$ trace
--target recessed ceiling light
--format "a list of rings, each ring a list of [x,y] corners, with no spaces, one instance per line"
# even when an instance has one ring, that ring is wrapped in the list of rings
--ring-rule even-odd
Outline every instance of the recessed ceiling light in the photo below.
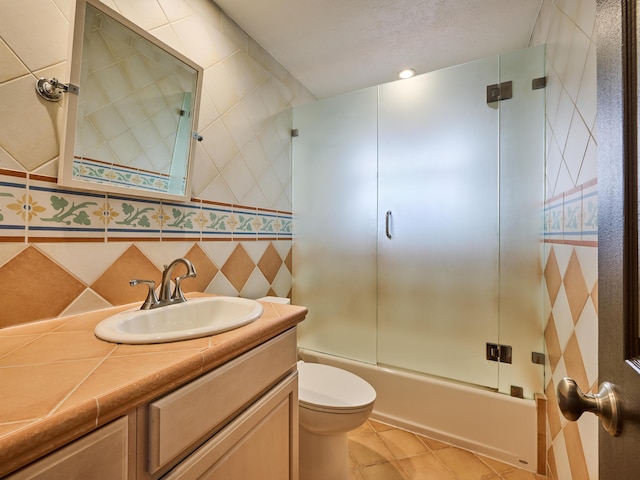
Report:
[[[412,69],[404,69],[398,73],[398,77],[402,79],[405,79],[410,78],[414,76],[416,72]]]

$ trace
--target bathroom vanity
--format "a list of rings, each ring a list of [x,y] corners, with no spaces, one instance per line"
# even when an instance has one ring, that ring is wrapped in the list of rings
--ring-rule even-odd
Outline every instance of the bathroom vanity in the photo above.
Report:
[[[104,342],[91,335],[96,324],[122,307],[6,329],[0,331],[0,355],[2,367],[13,358],[14,365],[0,370],[9,373],[8,380],[28,363],[41,362],[41,358],[26,359],[30,350],[35,351],[47,341],[51,346],[60,341],[49,363],[43,363],[42,371],[50,371],[51,365],[65,365],[71,370],[86,362],[86,358],[74,360],[55,357],[65,350],[84,350],[82,357],[92,357],[96,365],[44,416],[35,418],[38,401],[27,394],[34,389],[16,389],[26,397],[22,399],[0,399],[0,476],[10,474],[8,478],[176,479],[208,479],[251,478],[270,479],[298,479],[298,389],[296,365],[296,325],[307,315],[304,307],[264,303],[264,313],[259,320],[235,330],[200,339],[157,345],[121,345]],[[48,391],[55,392],[60,376],[25,378],[23,382],[40,381],[39,395],[46,397]],[[77,345],[68,344],[71,337],[85,339]],[[14,406],[22,402],[26,411],[22,413]],[[10,350],[15,344],[22,344],[15,351]]]

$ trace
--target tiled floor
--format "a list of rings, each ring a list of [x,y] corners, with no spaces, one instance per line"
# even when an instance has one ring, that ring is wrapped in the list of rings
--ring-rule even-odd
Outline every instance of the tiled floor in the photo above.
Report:
[[[349,433],[350,480],[543,480],[547,478],[512,466],[423,436],[414,434],[370,419],[365,425]]]

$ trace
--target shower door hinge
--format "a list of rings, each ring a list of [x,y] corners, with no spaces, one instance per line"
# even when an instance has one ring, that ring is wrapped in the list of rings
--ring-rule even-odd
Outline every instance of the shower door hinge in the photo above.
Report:
[[[523,387],[515,386],[512,385],[510,388],[510,395],[513,397],[524,399],[524,392]]]
[[[513,98],[512,81],[508,81],[497,84],[489,85],[487,87],[487,103],[490,103],[504,100]]]
[[[542,77],[536,78],[532,80],[532,90],[543,89],[546,87],[546,77],[544,76]]]
[[[502,345],[490,343],[486,343],[486,359],[492,361],[511,364],[512,362],[512,347],[507,345]]]
[[[299,129],[292,129],[291,132],[291,137],[298,137],[299,135]]]
[[[545,363],[545,357],[544,353],[534,352],[532,352],[532,363],[542,365],[546,364]]]

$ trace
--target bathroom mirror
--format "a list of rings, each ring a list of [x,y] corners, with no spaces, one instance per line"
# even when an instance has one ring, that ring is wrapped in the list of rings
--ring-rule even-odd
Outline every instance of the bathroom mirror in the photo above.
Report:
[[[61,146],[58,175],[58,183],[64,186],[131,195],[188,201],[190,192],[189,175],[193,162],[195,142],[199,137],[196,126],[203,73],[202,68],[97,0],[77,0],[70,67],[70,85],[79,86],[78,93],[65,93],[66,131]]]

